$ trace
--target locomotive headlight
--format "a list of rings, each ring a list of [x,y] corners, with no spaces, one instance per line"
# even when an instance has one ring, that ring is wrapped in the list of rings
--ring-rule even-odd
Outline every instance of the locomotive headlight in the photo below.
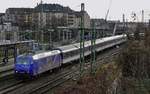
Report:
[[[27,65],[27,62],[22,63],[25,65]]]

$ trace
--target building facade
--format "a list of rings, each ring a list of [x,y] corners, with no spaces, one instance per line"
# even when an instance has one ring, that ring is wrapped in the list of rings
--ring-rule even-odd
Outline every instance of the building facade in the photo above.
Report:
[[[79,12],[72,10],[68,7],[64,7],[60,5],[56,4],[40,4],[35,7],[36,12],[34,12],[32,16],[33,20],[33,25],[35,25],[37,27],[44,28],[42,27],[47,27],[51,28],[60,26],[72,28],[79,28],[81,21],[81,12]],[[90,17],[87,12],[84,12],[84,22],[85,28],[89,28],[90,26]]]
[[[34,8],[9,8],[6,10],[5,17],[5,22],[12,22],[10,23],[18,25],[20,30],[34,29],[34,30],[38,29],[49,28],[55,28],[59,26],[67,27],[72,28],[79,28],[81,19],[81,12],[79,11],[75,11],[69,8],[70,7],[65,7],[58,4],[45,4],[39,3],[41,4],[36,4],[38,5]],[[90,17],[87,12],[84,12],[84,22],[85,28],[89,28],[90,26]]]
[[[5,22],[12,22],[10,23],[18,25],[20,29],[29,29],[31,27],[31,23],[32,19],[31,21],[32,14],[34,10],[33,8],[9,8],[6,10],[5,17]]]

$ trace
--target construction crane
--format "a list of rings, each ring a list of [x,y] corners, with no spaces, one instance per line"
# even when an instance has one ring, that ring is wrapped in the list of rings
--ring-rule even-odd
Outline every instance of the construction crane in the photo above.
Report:
[[[108,9],[105,16],[105,21],[107,21],[108,15],[109,14],[112,3],[112,0],[110,0]]]
[[[117,26],[118,22],[116,22],[114,26],[112,37],[113,35],[114,37],[117,29]]]

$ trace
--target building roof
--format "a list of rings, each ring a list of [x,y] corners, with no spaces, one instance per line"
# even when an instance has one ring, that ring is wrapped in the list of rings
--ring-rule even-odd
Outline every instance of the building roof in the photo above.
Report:
[[[18,13],[24,13],[27,12],[25,13],[30,13],[34,11],[34,8],[9,8],[5,11],[8,12],[11,14]]]
[[[73,12],[73,10],[68,7],[65,7],[61,5],[57,4],[40,4],[36,6],[35,9],[37,11],[50,12]]]

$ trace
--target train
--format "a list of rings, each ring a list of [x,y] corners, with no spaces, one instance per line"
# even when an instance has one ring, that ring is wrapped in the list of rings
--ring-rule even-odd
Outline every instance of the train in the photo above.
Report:
[[[76,44],[72,44],[64,46],[58,47],[58,48],[51,51],[44,52],[40,53],[34,54],[18,55],[16,58],[15,66],[14,68],[15,74],[24,75],[24,74],[28,75],[32,77],[32,76],[36,76],[45,72],[51,70],[62,67],[62,65],[69,64],[69,63],[80,59],[80,43],[74,43]],[[125,35],[115,35],[117,36],[112,36],[99,39],[96,39],[95,43],[95,47],[94,47],[96,52],[99,52],[112,47],[123,43],[127,41],[127,36]],[[85,41],[84,48],[84,55],[87,56],[91,54],[91,41]]]

